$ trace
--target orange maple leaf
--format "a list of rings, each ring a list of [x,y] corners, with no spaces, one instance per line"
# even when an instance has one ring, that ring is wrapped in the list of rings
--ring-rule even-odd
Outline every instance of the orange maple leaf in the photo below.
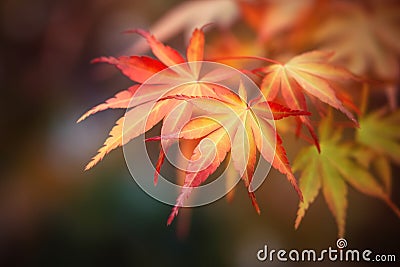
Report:
[[[170,93],[175,94],[181,93],[191,95],[211,95],[215,96],[215,92],[205,84],[199,85],[192,82],[198,78],[199,73],[200,63],[188,65],[181,63],[200,61],[203,59],[204,44],[204,35],[202,30],[196,29],[193,33],[191,40],[187,49],[187,61],[175,50],[159,42],[154,36],[143,30],[137,30],[131,31],[139,34],[144,37],[149,44],[153,53],[159,60],[154,59],[147,57],[140,57],[136,56],[115,58],[111,57],[103,57],[95,60],[94,62],[104,62],[115,65],[125,75],[132,80],[139,83],[143,83],[147,81],[145,85],[135,85],[127,90],[120,92],[112,98],[86,112],[78,121],[79,122],[99,111],[111,108],[124,108],[128,109],[126,114],[116,122],[103,146],[99,149],[98,154],[86,165],[85,171],[91,168],[104,158],[104,156],[114,149],[149,130],[163,119],[167,113],[175,107],[179,101],[172,99],[154,104],[150,102]],[[180,113],[176,120],[174,127],[178,127],[187,121],[187,114],[191,115],[191,104],[180,105]],[[159,73],[164,70],[162,73],[163,82],[148,80],[154,74]],[[130,114],[134,114],[136,120],[124,128],[124,121]],[[157,170],[158,172],[164,158],[164,155],[160,154]],[[172,90],[170,89],[179,84],[186,84]],[[179,64],[176,68],[168,69],[167,68]]]
[[[281,0],[277,1],[271,0],[258,0],[254,1],[239,1],[240,5],[245,21],[252,27],[257,30],[259,40],[264,42],[269,41],[278,35],[298,27],[303,24],[301,22],[308,18],[316,5],[316,1],[310,0],[295,1],[289,0]]]
[[[313,51],[296,56],[284,64],[274,64],[257,70],[265,74],[261,86],[262,92],[266,99],[272,101],[276,99],[279,93],[281,93],[283,100],[290,109],[308,111],[304,92],[310,97],[315,98],[341,111],[358,127],[358,122],[350,111],[344,106],[344,101],[352,103],[350,99],[344,97],[344,89],[339,86],[337,82],[343,80],[356,80],[355,76],[345,69],[334,65],[329,61],[334,54],[333,52]],[[307,127],[314,140],[315,145],[319,148],[318,138],[316,134],[309,118],[304,116],[296,117],[299,127],[302,123]]]
[[[240,173],[245,185],[248,189],[253,177],[256,161],[257,149],[264,159],[286,176],[297,192],[301,200],[302,196],[288,161],[285,150],[282,145],[282,140],[275,130],[272,121],[291,116],[309,116],[309,112],[293,110],[276,103],[263,101],[260,97],[251,101],[247,105],[247,95],[242,83],[239,88],[239,96],[226,89],[218,94],[218,98],[210,97],[195,97],[179,95],[174,98],[192,103],[196,107],[206,112],[206,116],[195,117],[187,123],[179,134],[180,139],[201,139],[206,141],[201,141],[194,151],[186,171],[186,176],[182,191],[168,220],[169,225],[178,213],[179,208],[183,206],[184,202],[194,188],[202,184],[218,167],[225,158],[230,150],[234,168]],[[260,212],[254,193],[249,190],[249,195],[257,212]]]

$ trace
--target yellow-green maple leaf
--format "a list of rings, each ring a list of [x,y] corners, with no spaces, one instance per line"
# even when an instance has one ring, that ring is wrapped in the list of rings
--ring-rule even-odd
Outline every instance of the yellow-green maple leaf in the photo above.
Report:
[[[304,202],[300,202],[294,228],[298,227],[306,211],[313,202],[321,190],[331,212],[335,218],[338,228],[338,237],[344,236],[347,204],[347,185],[351,186],[355,189],[364,194],[381,199],[400,217],[400,212],[390,199],[389,193],[373,175],[368,168],[364,166],[355,160],[353,152],[355,148],[355,144],[341,142],[342,133],[341,129],[334,130],[332,126],[332,117],[330,114],[320,125],[319,130],[321,150],[320,154],[311,146],[304,148],[298,155],[293,165],[293,171],[301,171],[299,184],[304,197]]]
[[[394,112],[385,116],[385,110],[378,110],[370,113],[360,119],[360,128],[357,132],[356,139],[359,143],[364,145],[375,151],[379,154],[388,157],[397,164],[400,164],[400,108]]]

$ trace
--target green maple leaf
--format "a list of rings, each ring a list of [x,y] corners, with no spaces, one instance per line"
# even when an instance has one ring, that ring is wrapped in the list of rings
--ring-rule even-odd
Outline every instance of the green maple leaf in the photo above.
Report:
[[[293,171],[301,171],[299,184],[304,197],[304,202],[300,202],[295,223],[295,228],[298,227],[308,208],[313,202],[321,190],[328,206],[336,221],[338,228],[338,233],[339,237],[344,236],[345,230],[346,211],[348,203],[347,200],[347,189],[349,185],[360,192],[367,195],[381,199],[400,217],[400,210],[393,203],[390,198],[388,191],[371,172],[368,167],[360,163],[355,157],[354,151],[359,151],[356,143],[347,143],[341,142],[342,130],[332,127],[332,115],[328,115],[326,119],[321,122],[319,129],[321,152],[320,154],[311,146],[304,148],[298,155],[293,165]]]
[[[370,113],[360,119],[360,128],[357,132],[356,137],[357,142],[371,149],[380,155],[387,157],[396,163],[400,164],[400,109],[399,109],[392,113],[387,115],[386,114],[385,110],[378,110]]]

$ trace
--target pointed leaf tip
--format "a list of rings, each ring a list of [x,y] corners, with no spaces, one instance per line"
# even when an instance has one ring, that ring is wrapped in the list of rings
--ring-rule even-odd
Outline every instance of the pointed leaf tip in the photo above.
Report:
[[[399,219],[400,217],[400,210],[393,202],[389,197],[387,197],[383,199],[387,205],[388,205],[391,210],[392,208],[392,210]]]
[[[95,58],[90,61],[91,64],[102,63],[106,63],[115,64],[117,61],[117,59],[113,57],[103,57],[105,56],[101,57]]]
[[[259,216],[261,214],[261,210],[260,209],[254,193],[255,192],[248,192],[250,198],[252,202],[252,204],[256,211]]]
[[[130,30],[126,32],[129,33],[136,33],[140,35],[145,38],[151,49],[154,55],[163,63],[168,66],[173,66],[179,64],[186,62],[185,61],[181,55],[174,49],[161,43],[156,37],[147,31],[140,29],[133,29],[135,30]]]
[[[178,214],[179,210],[179,207],[178,206],[174,206],[171,213],[168,218],[167,222],[167,226],[171,225],[174,219]]]
[[[154,185],[155,187],[158,183],[158,178],[160,174],[161,168],[165,159],[165,154],[163,148],[161,147],[158,160],[156,164],[156,166],[154,176]]]

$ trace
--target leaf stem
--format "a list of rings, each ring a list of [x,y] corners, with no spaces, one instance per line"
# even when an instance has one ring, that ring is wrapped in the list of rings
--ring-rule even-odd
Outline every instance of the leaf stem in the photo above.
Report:
[[[396,215],[400,218],[400,211],[398,207],[394,204],[388,196],[384,197],[383,199],[387,205],[391,208]]]
[[[227,56],[225,57],[218,57],[209,59],[210,61],[214,61],[235,60],[257,60],[264,61],[270,63],[276,64],[283,65],[283,63],[276,60],[263,57],[253,56]]]
[[[365,115],[366,110],[368,106],[368,100],[370,88],[368,83],[364,82],[363,85],[361,95],[360,113],[362,115],[360,116]]]

